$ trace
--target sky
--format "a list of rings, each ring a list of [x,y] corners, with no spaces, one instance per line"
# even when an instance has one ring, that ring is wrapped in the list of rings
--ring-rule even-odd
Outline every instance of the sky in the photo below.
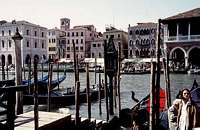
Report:
[[[93,24],[96,28],[98,32],[104,32],[106,26],[112,25],[118,29],[121,29],[127,32],[129,24],[134,27],[137,23],[148,22],[157,22],[159,18],[163,19],[192,9],[200,7],[200,0],[0,0],[0,20],[5,20],[9,22],[13,20],[25,20],[32,23],[51,29],[55,27],[60,27],[60,18],[69,18],[71,21],[71,27],[79,25],[86,25]]]

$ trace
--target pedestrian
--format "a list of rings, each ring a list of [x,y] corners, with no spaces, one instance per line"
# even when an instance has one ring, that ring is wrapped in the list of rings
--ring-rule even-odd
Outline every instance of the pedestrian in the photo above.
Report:
[[[189,89],[184,89],[181,91],[181,95],[180,99],[175,99],[172,106],[170,107],[168,111],[169,125],[170,130],[192,130],[192,128],[199,127],[200,125],[200,120],[199,109],[195,102],[192,100]]]

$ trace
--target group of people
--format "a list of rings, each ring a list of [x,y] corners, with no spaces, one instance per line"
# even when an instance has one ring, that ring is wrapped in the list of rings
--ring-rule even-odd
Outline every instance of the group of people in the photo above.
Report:
[[[172,106],[168,109],[168,113],[169,129],[172,130],[195,130],[192,128],[197,128],[200,130],[200,110],[197,105],[192,99],[191,97],[190,90],[185,88],[181,91],[179,96],[173,102]]]

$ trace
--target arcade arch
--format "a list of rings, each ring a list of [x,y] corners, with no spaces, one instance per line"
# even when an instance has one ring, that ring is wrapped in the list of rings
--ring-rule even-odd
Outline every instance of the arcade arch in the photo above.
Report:
[[[176,48],[173,48],[170,52],[169,58],[171,59],[171,63],[173,68],[182,69],[180,68],[185,68],[186,65],[187,67],[187,56],[186,52],[183,48],[179,47],[174,47]]]
[[[198,46],[195,46],[191,47],[188,51],[188,61],[189,65],[196,66],[200,67],[200,59],[199,61],[200,57],[200,47]]]

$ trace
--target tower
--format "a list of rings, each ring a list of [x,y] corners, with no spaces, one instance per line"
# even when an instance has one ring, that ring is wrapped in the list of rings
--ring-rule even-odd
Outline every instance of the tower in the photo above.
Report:
[[[69,28],[70,30],[70,19],[66,18],[61,18],[60,21],[60,29],[64,31],[68,30]]]

